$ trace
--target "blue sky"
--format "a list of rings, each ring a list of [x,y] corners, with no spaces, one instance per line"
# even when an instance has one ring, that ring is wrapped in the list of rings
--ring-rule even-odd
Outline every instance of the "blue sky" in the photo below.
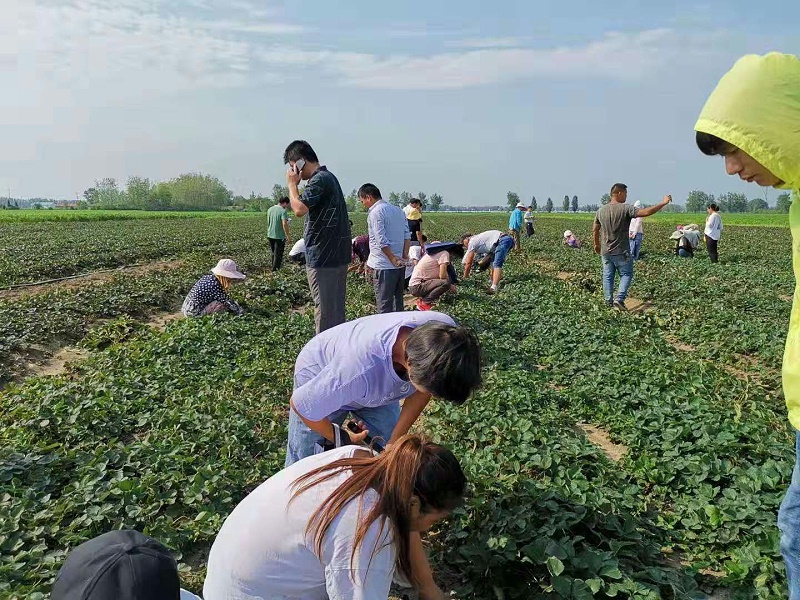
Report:
[[[703,102],[720,76],[744,53],[777,50],[800,54],[800,2],[612,2],[427,2],[307,1],[287,3],[241,0],[12,0],[0,3],[0,196],[10,186],[12,196],[75,196],[101,177],[168,179],[188,170],[216,174],[236,193],[269,192],[274,183],[283,181],[282,149],[294,138],[308,139],[347,191],[369,180],[385,191],[439,192],[452,204],[502,204],[508,189],[540,201],[578,195],[581,203],[595,203],[615,180],[629,183],[632,198],[651,202],[670,192],[680,203],[690,190],[743,191],[753,198],[762,190],[725,176],[720,160],[703,157],[694,147],[692,127]]]

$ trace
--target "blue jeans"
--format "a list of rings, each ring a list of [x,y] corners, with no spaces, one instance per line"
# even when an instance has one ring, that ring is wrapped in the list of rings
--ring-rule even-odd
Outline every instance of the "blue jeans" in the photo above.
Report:
[[[636,233],[634,238],[629,240],[630,242],[630,253],[633,259],[634,260],[638,260],[642,241],[643,237],[643,233]]]
[[[800,432],[796,432],[796,460],[790,485],[780,507],[778,515],[778,526],[781,532],[780,548],[785,562],[789,593],[789,600],[800,600],[800,460]]]
[[[327,417],[331,421],[341,426],[348,414],[352,413],[358,420],[364,421],[371,437],[376,438],[382,438],[385,442],[389,440],[400,415],[400,405],[398,400],[387,405],[371,408],[364,408],[337,411]],[[323,440],[322,436],[310,429],[299,417],[294,410],[290,409],[287,454],[285,462],[285,468],[302,459],[315,454],[315,445]]]
[[[492,266],[494,268],[502,268],[503,265],[510,250],[514,247],[515,241],[511,236],[505,236],[500,238],[495,251],[494,260]]]
[[[629,252],[622,255],[605,255],[601,256],[603,271],[603,289],[604,297],[607,303],[611,304],[614,300],[622,302],[626,299],[628,290],[633,280],[633,260]],[[616,298],[613,296],[616,273],[619,272],[620,278],[620,283]]]

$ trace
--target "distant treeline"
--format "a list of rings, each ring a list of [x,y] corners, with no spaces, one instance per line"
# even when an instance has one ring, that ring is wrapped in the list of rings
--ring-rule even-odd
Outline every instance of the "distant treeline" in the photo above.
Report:
[[[60,208],[201,211],[233,210],[238,211],[262,211],[274,204],[283,196],[288,196],[287,186],[275,184],[269,196],[252,193],[248,196],[234,195],[219,178],[200,173],[186,173],[168,181],[154,182],[147,178],[131,176],[123,187],[113,178],[98,179],[94,185],[83,192],[82,197],[71,201],[40,198],[24,200],[20,199],[0,199],[0,209],[33,208]],[[406,206],[412,198],[419,198],[425,211],[508,211],[520,202],[536,211],[551,212],[593,212],[611,199],[607,193],[602,196],[599,204],[579,205],[577,196],[565,195],[557,206],[550,197],[540,207],[534,195],[526,204],[516,192],[507,192],[505,205],[462,206],[445,204],[443,196],[435,192],[429,195],[424,192],[411,193],[405,191],[390,193],[383,198],[397,206]],[[779,193],[773,209],[763,197],[748,199],[743,193],[729,192],[715,196],[699,190],[689,192],[684,207],[675,202],[666,208],[667,212],[703,212],[709,203],[716,202],[724,213],[748,213],[769,212],[788,213],[791,200],[790,193]],[[357,190],[353,189],[346,197],[347,209],[352,212],[362,211],[363,207],[357,198]]]

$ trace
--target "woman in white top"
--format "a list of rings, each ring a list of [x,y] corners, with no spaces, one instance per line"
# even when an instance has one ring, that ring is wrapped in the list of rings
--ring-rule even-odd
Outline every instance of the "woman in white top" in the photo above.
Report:
[[[204,600],[386,600],[396,571],[417,587],[423,600],[445,599],[433,579],[419,535],[462,503],[467,481],[455,456],[445,448],[412,435],[404,435],[378,456],[359,446],[345,446],[305,458],[274,475],[245,498],[226,519],[210,551],[203,593]]]
[[[712,263],[718,263],[718,245],[723,227],[719,211],[719,206],[715,203],[710,203],[707,208],[708,215],[705,226],[704,235],[709,256]]]
[[[639,260],[639,256],[643,237],[643,219],[640,217],[636,217],[631,219],[629,227],[630,253],[633,260]],[[634,204],[635,209],[641,208],[642,205],[640,201],[636,201]]]

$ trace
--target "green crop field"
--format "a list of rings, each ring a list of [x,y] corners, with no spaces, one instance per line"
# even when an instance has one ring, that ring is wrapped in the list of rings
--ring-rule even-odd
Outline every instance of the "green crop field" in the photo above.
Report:
[[[11,222],[82,221],[137,220],[150,219],[191,218],[214,218],[251,217],[256,215],[250,212],[176,211],[107,210],[29,209],[19,210],[0,210],[0,222],[4,223]]]
[[[588,241],[592,215],[539,215],[535,236],[509,257],[499,295],[487,296],[488,274],[475,274],[438,308],[476,330],[485,353],[485,385],[463,408],[432,402],[418,428],[454,449],[470,481],[470,499],[428,540],[442,579],[459,599],[598,598],[696,598],[707,592],[737,598],[783,598],[787,595],[775,516],[793,468],[793,441],[780,388],[780,360],[794,290],[790,233],[784,215],[727,215],[717,266],[700,250],[693,261],[674,258],[669,235],[677,223],[702,222],[703,215],[666,214],[645,222],[644,258],[636,266],[629,313],[611,312],[602,301],[599,258],[588,249],[568,250],[560,242],[567,227]],[[282,466],[294,358],[314,332],[305,272],[291,264],[270,275],[264,218],[182,218],[49,222],[21,220],[0,225],[0,560],[0,598],[44,598],[69,547],[116,527],[134,528],[160,539],[180,555],[183,586],[201,592],[206,554],[225,517],[246,494]],[[247,315],[169,320],[193,282],[223,256],[234,258],[251,277],[233,291]],[[454,239],[464,232],[506,227],[507,214],[426,214],[424,225],[430,239]],[[348,319],[374,312],[372,289],[352,273],[348,282]],[[82,356],[59,373],[44,376],[42,367],[65,346],[80,348]],[[74,275],[88,276],[34,287],[8,287]],[[355,232],[365,233],[364,214],[355,214]],[[296,218],[291,225],[296,238],[302,225]]]
[[[722,217],[725,226],[747,226],[770,227],[789,227],[789,214],[774,213],[723,213]],[[702,227],[708,215],[704,213],[679,213],[661,212],[648,218],[650,222],[671,225],[695,223]],[[594,213],[581,212],[572,214],[558,213],[537,213],[537,219],[562,219],[593,220]]]

